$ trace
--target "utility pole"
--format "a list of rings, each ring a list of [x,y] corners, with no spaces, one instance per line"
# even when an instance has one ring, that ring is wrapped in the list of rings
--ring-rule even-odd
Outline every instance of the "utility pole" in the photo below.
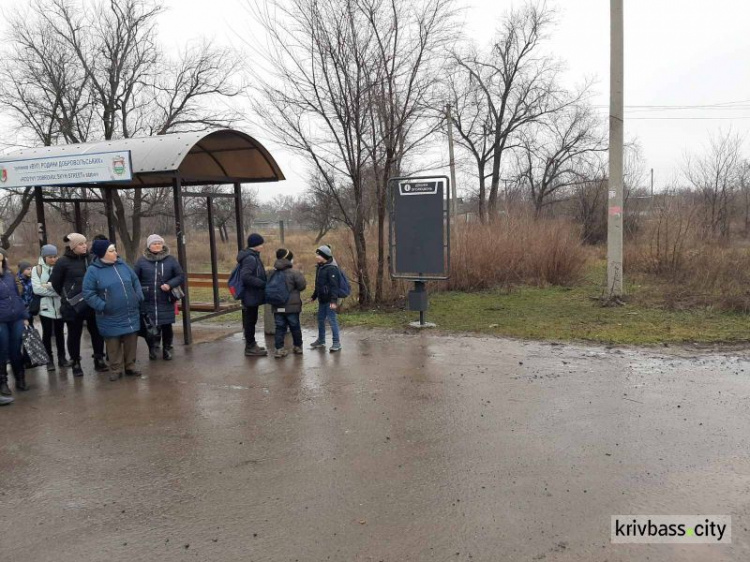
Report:
[[[449,159],[451,186],[451,214],[454,219],[457,215],[457,192],[455,166],[453,136],[451,109],[451,105],[449,103],[446,108],[446,114],[448,129]]]
[[[617,301],[623,294],[623,155],[624,133],[624,35],[623,0],[610,0],[610,20],[611,30],[610,53],[610,105],[609,128],[609,153],[608,256],[608,273],[607,277],[609,297],[610,301]]]
[[[653,199],[654,193],[654,170],[655,169],[651,168],[651,189],[650,191],[651,199]]]

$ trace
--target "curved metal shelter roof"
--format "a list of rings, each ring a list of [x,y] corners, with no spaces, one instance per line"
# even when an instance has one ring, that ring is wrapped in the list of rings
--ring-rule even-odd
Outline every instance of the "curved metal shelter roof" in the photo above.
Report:
[[[221,129],[212,131],[182,133],[79,144],[59,145],[26,149],[0,157],[0,162],[59,156],[72,156],[114,151],[130,151],[133,175],[133,181],[112,183],[117,188],[142,187],[164,187],[172,185],[173,179],[179,177],[183,185],[265,182],[281,181],[285,178],[277,163],[265,147],[252,137],[240,131],[231,129]],[[100,186],[108,184],[96,183]]]

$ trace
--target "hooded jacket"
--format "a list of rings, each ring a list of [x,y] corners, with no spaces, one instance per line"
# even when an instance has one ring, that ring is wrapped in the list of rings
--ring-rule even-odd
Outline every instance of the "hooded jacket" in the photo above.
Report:
[[[259,252],[253,249],[247,249],[242,251],[238,254],[237,261],[241,266],[240,273],[244,289],[242,300],[244,307],[254,307],[259,306],[265,303],[265,287],[267,279],[266,272],[263,266],[262,260]]]
[[[299,270],[293,269],[293,265],[291,261],[287,259],[277,259],[274,265],[274,272],[270,275],[285,275],[287,288],[290,294],[289,299],[284,307],[273,307],[273,313],[288,314],[299,314],[302,310],[302,303],[301,292],[305,290],[307,281],[304,276]]]
[[[49,282],[51,283],[54,290],[61,298],[61,312],[64,319],[68,322],[75,320],[77,314],[70,305],[66,302],[66,297],[72,297],[78,295],[82,290],[84,277],[88,268],[94,259],[87,253],[82,255],[78,255],[69,248],[67,248],[64,255],[60,257],[52,271]]]
[[[34,294],[41,296],[40,309],[39,315],[53,319],[62,319],[61,306],[61,300],[58,294],[51,288],[43,286],[48,283],[53,269],[54,268],[46,264],[44,258],[40,257],[39,264],[32,269],[32,285]]]
[[[140,309],[141,303],[144,299],[140,282],[137,275],[119,256],[114,264],[108,264],[96,258],[86,273],[83,282],[83,295],[88,305],[96,311],[96,320],[98,329],[104,338],[113,338],[138,332],[140,328]]]
[[[156,254],[146,249],[141,257],[135,263],[134,270],[140,281],[145,299],[144,308],[153,318],[155,325],[161,326],[174,323],[176,319],[174,302],[171,296],[171,291],[163,291],[160,286],[167,284],[172,288],[180,286],[184,283],[184,273],[177,259],[170,254],[166,244],[160,253]]]
[[[0,263],[0,323],[10,323],[29,318],[28,310],[21,297],[19,291],[19,287],[16,276],[9,268],[3,268]]]
[[[333,263],[333,259],[316,266],[315,288],[312,299],[324,304],[329,303],[337,303],[339,296],[339,289],[340,285],[339,274],[339,268]]]

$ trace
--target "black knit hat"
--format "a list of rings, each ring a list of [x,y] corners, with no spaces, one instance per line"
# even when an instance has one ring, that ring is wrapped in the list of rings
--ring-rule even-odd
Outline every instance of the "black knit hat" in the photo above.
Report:
[[[99,258],[101,259],[105,256],[108,249],[111,244],[109,240],[96,239],[92,245],[91,252]]]
[[[256,233],[252,233],[248,238],[248,248],[254,248],[263,244],[264,244],[264,238],[260,234]]]
[[[276,258],[279,259],[287,259],[291,261],[293,258],[293,253],[285,248],[281,248],[276,251]]]

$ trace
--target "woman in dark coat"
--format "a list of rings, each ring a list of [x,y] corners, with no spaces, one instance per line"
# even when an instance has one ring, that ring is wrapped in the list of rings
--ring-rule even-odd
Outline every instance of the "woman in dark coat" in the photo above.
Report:
[[[164,360],[172,360],[173,334],[173,325],[175,321],[175,299],[172,294],[173,289],[181,286],[184,282],[184,273],[177,259],[171,255],[161,236],[153,234],[147,238],[146,248],[142,256],[136,261],[134,269],[140,281],[145,298],[144,309],[152,318],[155,325],[159,326]],[[159,341],[147,340],[149,348],[149,357],[153,360],[157,358],[156,345]]]
[[[4,250],[0,249],[0,255],[2,262],[0,269],[0,395],[7,397],[12,394],[7,384],[8,380],[7,363],[10,361],[16,383],[16,389],[21,391],[28,390],[25,379],[25,373],[22,355],[22,336],[26,325],[28,325],[29,313],[20,295],[19,284],[16,277],[9,268],[7,256]]]
[[[65,253],[57,262],[51,273],[49,281],[53,289],[61,298],[61,314],[68,328],[68,334],[67,341],[69,356],[73,364],[73,375],[77,377],[83,376],[83,371],[81,365],[81,342],[84,323],[90,335],[94,354],[94,364],[96,372],[104,372],[109,369],[104,359],[104,340],[99,332],[94,311],[82,301],[72,307],[68,299],[78,301],[82,294],[83,280],[87,270],[93,260],[88,251],[86,238],[78,233],[72,233],[63,238],[67,245]]]

